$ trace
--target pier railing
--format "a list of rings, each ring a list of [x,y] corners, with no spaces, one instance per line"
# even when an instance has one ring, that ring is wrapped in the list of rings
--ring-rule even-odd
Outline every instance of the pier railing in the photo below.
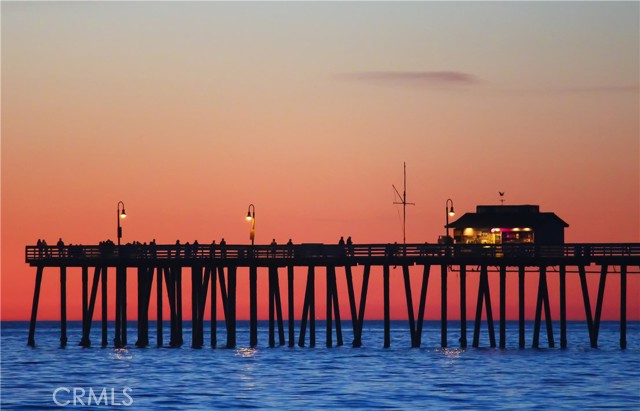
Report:
[[[255,259],[264,261],[282,259],[341,259],[366,260],[372,258],[451,258],[455,259],[476,258],[535,259],[556,258],[567,258],[590,259],[604,257],[631,257],[640,258],[640,243],[580,243],[556,245],[513,244],[492,245],[482,244],[457,244],[451,245],[429,244],[371,244],[337,245],[315,244],[277,245],[223,245],[217,244],[185,245],[162,245],[128,244],[120,246],[108,245],[26,246],[26,262],[32,265],[44,264],[64,259],[66,263],[80,263],[98,260],[124,260],[131,261],[158,260],[209,260],[213,259],[234,260],[242,260]]]

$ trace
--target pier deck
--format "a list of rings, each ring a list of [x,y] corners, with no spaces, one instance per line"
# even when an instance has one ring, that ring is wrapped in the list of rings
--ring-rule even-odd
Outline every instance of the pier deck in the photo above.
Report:
[[[532,347],[538,347],[544,309],[548,346],[555,347],[547,279],[550,273],[559,275],[560,347],[566,347],[566,276],[573,273],[579,276],[591,346],[596,348],[607,274],[620,275],[620,348],[626,348],[627,275],[640,272],[640,243],[538,245],[525,244],[482,245],[472,244],[438,245],[440,244],[371,244],[337,245],[313,244],[281,245],[142,245],[138,244],[116,245],[26,246],[26,262],[37,269],[28,343],[35,346],[35,329],[42,278],[45,268],[60,268],[61,346],[66,345],[66,295],[67,269],[80,267],[82,282],[83,334],[79,345],[91,346],[89,337],[98,291],[101,284],[102,316],[102,346],[108,345],[107,330],[108,299],[107,278],[109,269],[115,269],[115,347],[127,346],[127,276],[136,269],[138,282],[138,338],[135,346],[149,346],[148,314],[154,276],[157,300],[162,301],[166,287],[170,314],[170,347],[183,345],[182,330],[183,303],[182,280],[183,269],[191,269],[192,348],[203,347],[205,305],[210,298],[211,347],[216,347],[217,296],[221,297],[228,347],[236,347],[236,306],[238,269],[248,269],[250,312],[250,346],[257,346],[257,268],[268,268],[269,287],[269,346],[276,346],[276,324],[279,345],[286,344],[278,271],[282,268],[287,269],[288,313],[288,344],[295,345],[294,280],[294,267],[306,267],[306,285],[297,345],[305,346],[307,327],[309,331],[309,346],[315,346],[315,278],[318,267],[326,271],[326,345],[332,347],[334,327],[337,345],[343,345],[338,295],[337,268],[343,270],[346,277],[354,339],[352,346],[362,346],[362,331],[371,267],[382,267],[384,311],[384,347],[390,347],[390,267],[401,267],[403,279],[412,347],[420,347],[429,277],[433,267],[439,267],[441,290],[441,347],[447,347],[447,288],[449,273],[455,271],[460,282],[460,346],[467,347],[466,280],[468,273],[480,273],[472,346],[478,347],[483,313],[485,313],[491,347],[496,345],[488,272],[499,272],[499,346],[505,348],[506,278],[508,272],[518,275],[519,347],[525,347],[524,322],[525,275],[538,274],[538,286]],[[414,310],[409,272],[409,266],[422,266],[422,279],[418,311]],[[587,287],[586,273],[599,275],[599,283],[594,312]],[[360,266],[364,272],[360,300],[356,303],[352,272]],[[155,343],[163,347],[163,328],[159,326]],[[163,305],[157,304],[157,324],[162,325]],[[95,272],[89,285],[89,268]]]

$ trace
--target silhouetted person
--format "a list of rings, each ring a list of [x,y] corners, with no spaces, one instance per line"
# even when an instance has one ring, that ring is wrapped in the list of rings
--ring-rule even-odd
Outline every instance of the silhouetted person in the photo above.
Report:
[[[277,244],[275,238],[273,238],[271,244],[270,243],[271,249],[272,257],[275,257],[276,252],[276,248]]]
[[[293,244],[292,239],[289,239],[288,243],[287,241],[288,252],[288,256],[291,257],[293,256]]]
[[[48,247],[46,242],[47,241],[43,239],[41,243],[41,245],[44,251],[45,256],[49,256],[49,251],[47,247]]]
[[[175,242],[176,248],[176,258],[179,258],[181,253],[181,245],[179,240],[176,240],[176,244]]]
[[[216,243],[214,239],[209,246],[210,258],[214,258],[215,257],[215,253]]]
[[[220,246],[222,258],[226,258],[226,242],[224,238],[222,238],[220,242]]]
[[[60,237],[57,243],[58,253],[59,257],[63,257],[64,255],[64,243],[62,239]]]
[[[345,245],[345,241],[343,237],[344,236],[341,236],[339,241],[338,244],[339,245]]]
[[[42,257],[43,253],[43,247],[41,239],[38,239],[37,242],[37,246],[38,254],[37,252],[38,257]]]
[[[151,255],[154,259],[157,255],[157,249],[156,242],[155,238],[150,242],[149,246],[151,254]]]
[[[350,235],[347,239],[346,243],[348,251],[349,254],[352,255],[354,254],[354,250],[352,240]]]
[[[199,244],[197,240],[195,240],[193,244],[194,254],[195,257],[199,256],[198,255],[199,248]]]

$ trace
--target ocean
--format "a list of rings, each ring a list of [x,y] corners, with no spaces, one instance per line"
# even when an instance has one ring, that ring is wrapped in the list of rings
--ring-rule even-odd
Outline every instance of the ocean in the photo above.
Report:
[[[101,348],[99,322],[92,329],[92,348],[80,348],[81,322],[68,322],[69,342],[67,348],[59,348],[59,323],[42,321],[36,325],[36,348],[27,347],[28,322],[1,322],[1,410],[97,409],[120,410],[205,410],[246,408],[288,410],[315,409],[463,409],[467,410],[556,409],[593,409],[640,410],[640,322],[628,322],[627,350],[619,349],[619,323],[603,322],[600,327],[599,349],[590,348],[586,322],[568,322],[568,348],[518,349],[518,322],[507,322],[507,349],[489,348],[488,331],[484,323],[479,348],[458,349],[459,322],[449,320],[448,349],[440,348],[440,326],[438,321],[427,321],[424,326],[422,348],[411,348],[407,321],[394,321],[391,325],[391,348],[383,349],[383,322],[365,321],[361,348],[351,348],[350,322],[342,321],[345,346],[325,348],[324,322],[317,321],[316,348],[268,347],[268,324],[260,321],[257,348],[249,348],[249,322],[238,322],[237,349],[221,348],[226,341],[222,322],[218,328],[218,348],[191,349],[190,322],[184,322],[184,347],[175,349],[155,347],[155,322],[150,320],[151,347],[135,349],[136,332],[134,320],[128,330],[129,348]],[[531,346],[533,323],[527,322],[527,347]],[[540,347],[548,347],[544,325],[541,331]],[[553,324],[557,348],[559,344],[559,324]],[[470,321],[467,340],[472,341],[473,329]],[[205,322],[205,345],[210,336]],[[168,323],[165,323],[165,342],[168,342]]]

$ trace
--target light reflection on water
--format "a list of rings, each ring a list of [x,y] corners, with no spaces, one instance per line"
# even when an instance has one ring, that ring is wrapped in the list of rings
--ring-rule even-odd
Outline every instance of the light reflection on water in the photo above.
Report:
[[[115,348],[117,349],[113,349],[113,351],[109,353],[110,357],[116,360],[121,360],[125,361],[133,359],[133,352],[128,348]]]
[[[587,328],[583,323],[569,324],[569,349],[518,349],[517,323],[508,323],[506,350],[488,348],[486,330],[482,333],[481,343],[485,348],[439,348],[440,336],[438,323],[425,322],[423,348],[411,349],[408,327],[405,322],[393,322],[391,349],[383,349],[382,323],[365,321],[362,349],[350,348],[351,335],[346,320],[343,325],[345,347],[327,348],[320,344],[315,348],[283,347],[269,348],[266,323],[259,323],[258,348],[248,348],[248,324],[238,323],[238,348],[232,350],[221,348],[190,349],[190,329],[185,325],[185,345],[180,349],[136,348],[81,348],[71,342],[81,334],[81,323],[69,323],[70,344],[65,348],[59,349],[59,323],[38,323],[35,350],[26,346],[27,324],[2,323],[2,409],[34,410],[59,408],[52,403],[52,391],[61,386],[122,392],[123,387],[132,387],[133,409],[152,410],[240,408],[263,408],[292,410],[326,408],[482,409],[545,408],[573,409],[582,408],[640,409],[638,382],[640,378],[640,322],[628,323],[628,350],[619,350],[619,324],[602,322],[600,330],[600,349],[589,349]],[[453,320],[450,329],[450,345],[458,341]],[[324,342],[323,325],[318,324],[316,342]],[[100,341],[99,329],[92,337],[92,341]],[[531,328],[529,323],[527,340],[530,344]]]

